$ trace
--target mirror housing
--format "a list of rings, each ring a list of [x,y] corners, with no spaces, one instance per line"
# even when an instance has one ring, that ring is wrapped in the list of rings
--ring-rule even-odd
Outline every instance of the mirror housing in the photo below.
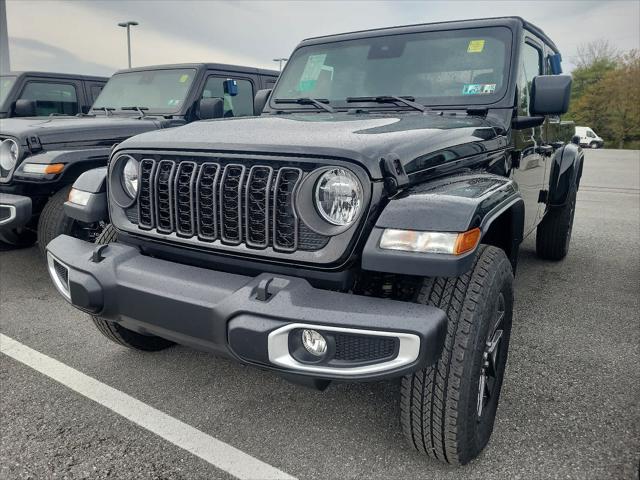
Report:
[[[571,143],[579,146],[580,144],[580,136],[578,135],[574,135],[571,139]]]
[[[231,96],[237,96],[238,92],[238,85],[236,80],[232,79],[226,79],[223,83],[223,89],[225,94]]]
[[[530,103],[530,113],[535,116],[556,115],[564,114],[568,111],[571,91],[572,79],[570,75],[539,75],[533,79],[531,90]]]
[[[215,119],[219,118],[223,118],[224,114],[224,103],[223,99],[219,98],[203,98],[198,102],[197,113],[197,117],[201,120]]]
[[[36,116],[36,100],[21,99],[17,99],[15,103],[14,110],[14,116],[19,117],[31,117]]]
[[[254,99],[254,115],[259,116],[262,112],[270,96],[272,89],[263,89],[256,92]]]

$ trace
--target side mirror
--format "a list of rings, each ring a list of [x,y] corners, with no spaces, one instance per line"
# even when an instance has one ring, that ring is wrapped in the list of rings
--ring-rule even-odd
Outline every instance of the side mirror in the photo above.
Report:
[[[579,146],[580,144],[580,136],[578,135],[574,135],[571,139],[571,143],[572,143]]]
[[[238,88],[237,81],[233,79],[226,79],[223,83],[223,90],[226,95],[233,96],[237,96],[238,92]]]
[[[262,112],[270,96],[272,89],[262,89],[257,92],[254,98],[254,115],[259,116]]]
[[[222,118],[224,114],[224,101],[220,98],[202,98],[198,104],[197,113],[197,117],[201,120],[214,119],[218,118]]]
[[[31,117],[36,116],[36,100],[21,99],[17,99],[15,103],[14,110],[14,116],[19,117]]]
[[[534,78],[532,83],[530,103],[530,111],[532,115],[558,115],[566,113],[569,107],[572,79],[570,75],[541,75]]]

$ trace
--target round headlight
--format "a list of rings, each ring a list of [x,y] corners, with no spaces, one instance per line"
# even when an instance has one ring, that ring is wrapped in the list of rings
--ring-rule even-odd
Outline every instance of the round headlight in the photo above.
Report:
[[[138,188],[138,178],[139,164],[137,160],[131,157],[129,157],[123,169],[122,176],[122,184],[125,190],[130,196],[131,198],[135,198],[137,194]]]
[[[10,171],[15,165],[18,159],[19,153],[19,149],[18,145],[14,140],[10,139],[5,139],[0,145],[0,167],[6,171]]]
[[[341,168],[334,168],[324,173],[318,180],[316,184],[316,206],[318,211],[323,218],[330,223],[335,225],[342,226],[351,224],[356,218],[361,208],[363,197],[363,192],[361,184],[356,175],[348,170]]]

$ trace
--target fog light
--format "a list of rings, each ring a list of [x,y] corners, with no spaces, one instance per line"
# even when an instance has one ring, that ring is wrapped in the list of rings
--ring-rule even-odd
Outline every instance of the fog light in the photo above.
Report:
[[[308,330],[306,329],[302,331],[302,341],[303,345],[308,352],[315,356],[322,356],[326,353],[327,349],[327,343],[324,337],[318,332],[314,330]]]

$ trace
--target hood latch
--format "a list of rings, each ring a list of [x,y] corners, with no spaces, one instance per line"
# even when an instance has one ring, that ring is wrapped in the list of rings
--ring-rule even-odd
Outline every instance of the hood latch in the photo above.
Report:
[[[31,152],[34,153],[38,152],[42,150],[42,147],[39,138],[34,135],[32,136],[27,137],[27,143]]]
[[[400,159],[396,154],[381,158],[381,168],[383,173],[385,186],[391,195],[396,193],[410,183],[408,176]]]

